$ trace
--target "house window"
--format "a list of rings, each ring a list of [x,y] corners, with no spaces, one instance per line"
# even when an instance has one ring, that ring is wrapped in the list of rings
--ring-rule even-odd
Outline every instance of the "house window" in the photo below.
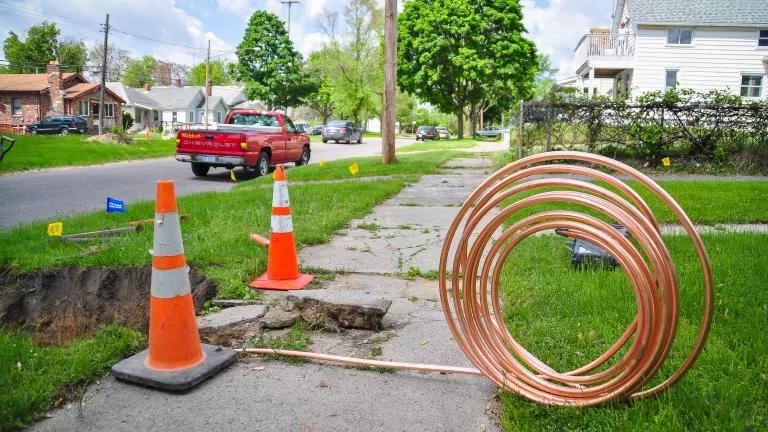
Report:
[[[217,111],[216,114],[216,122],[218,123],[222,123],[223,121],[223,114],[221,111]]]
[[[104,114],[106,118],[110,118],[114,117],[114,110],[115,104],[113,103],[105,103],[105,114]]]
[[[89,109],[90,105],[89,101],[85,100],[79,102],[79,114],[82,115],[88,115],[90,114]]]
[[[758,42],[758,46],[761,47],[768,47],[768,30],[760,30],[759,33]]]
[[[743,97],[754,97],[758,98],[762,96],[762,85],[763,75],[742,75],[740,95]]]
[[[673,91],[676,89],[678,82],[678,69],[667,69],[665,73],[665,91]]]
[[[195,120],[194,111],[189,111],[188,114],[188,121],[191,122],[195,122]]]
[[[12,115],[16,116],[20,116],[23,115],[22,108],[22,102],[20,97],[13,97],[12,100]]]
[[[172,122],[177,122],[177,112],[172,112]]]
[[[667,43],[671,45],[690,45],[692,42],[693,33],[693,29],[682,29],[679,28],[675,29],[668,29]]]

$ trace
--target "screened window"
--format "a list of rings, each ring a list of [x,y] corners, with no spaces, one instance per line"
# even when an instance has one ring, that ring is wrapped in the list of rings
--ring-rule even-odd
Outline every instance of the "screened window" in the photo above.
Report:
[[[681,29],[669,29],[668,32],[667,43],[674,45],[690,45],[692,42],[693,33],[693,29]]]
[[[678,82],[678,70],[674,69],[667,69],[665,77],[665,91],[673,91],[676,89]]]
[[[89,109],[89,101],[80,101],[79,104],[79,114],[82,115],[88,115],[90,114]]]
[[[740,95],[743,97],[758,97],[758,98],[762,96],[763,76],[761,75],[742,75],[741,88]]]
[[[759,33],[758,42],[758,46],[763,47],[768,47],[768,30],[760,30]]]
[[[17,97],[13,97],[15,98],[12,98],[12,115],[17,116],[23,115],[22,114],[22,103],[21,98]]]

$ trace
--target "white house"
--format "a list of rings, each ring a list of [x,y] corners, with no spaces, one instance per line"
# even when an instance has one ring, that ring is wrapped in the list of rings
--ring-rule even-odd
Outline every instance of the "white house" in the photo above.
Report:
[[[768,0],[616,0],[611,29],[593,29],[581,39],[575,50],[576,69],[573,83],[564,83],[580,89],[589,95],[600,93],[598,80],[609,79],[613,84],[605,94],[614,96],[629,91],[633,97],[651,91],[663,91],[673,88],[688,88],[699,91],[724,90],[750,98],[766,98],[766,73],[768,69]]]

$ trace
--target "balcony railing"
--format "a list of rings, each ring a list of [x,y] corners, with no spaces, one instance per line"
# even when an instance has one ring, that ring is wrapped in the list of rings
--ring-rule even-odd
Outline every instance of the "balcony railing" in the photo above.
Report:
[[[635,53],[635,44],[636,38],[635,34],[590,33],[584,36],[580,41],[577,47],[575,56],[578,67],[589,61],[620,61],[631,60]]]

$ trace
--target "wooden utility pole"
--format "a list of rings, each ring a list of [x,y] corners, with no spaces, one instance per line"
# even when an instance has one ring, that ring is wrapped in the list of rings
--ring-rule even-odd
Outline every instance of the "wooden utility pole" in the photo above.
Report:
[[[104,26],[104,44],[103,51],[102,72],[99,105],[98,131],[99,135],[103,135],[103,126],[105,105],[104,102],[106,82],[107,64],[108,43],[109,23],[109,14],[106,14],[106,18]]]
[[[287,30],[288,36],[290,39],[291,18],[291,8],[293,4],[300,3],[300,1],[298,0],[284,0],[280,2],[283,4],[287,4],[288,6],[288,11]]]
[[[207,128],[208,125],[209,117],[209,97],[211,92],[210,79],[210,40],[208,40],[208,47],[206,61],[205,91],[205,110],[204,117],[205,115],[204,124]]]
[[[384,89],[382,113],[382,164],[389,164],[395,160],[395,132],[396,110],[396,83],[397,75],[396,71],[397,63],[397,0],[385,0],[385,30],[384,75]]]

